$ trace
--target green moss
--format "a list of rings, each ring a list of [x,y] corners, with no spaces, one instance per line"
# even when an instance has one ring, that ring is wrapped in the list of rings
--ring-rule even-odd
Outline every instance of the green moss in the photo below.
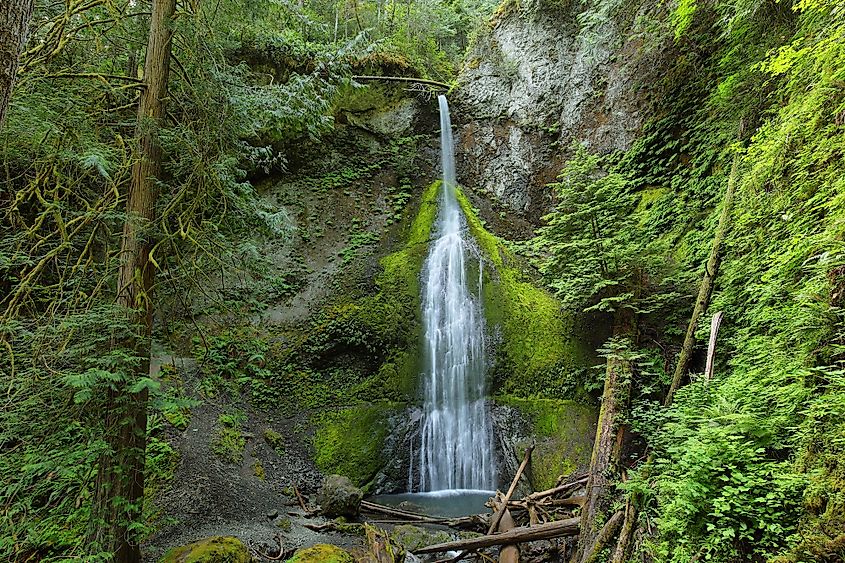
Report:
[[[336,412],[323,413],[315,421],[317,427],[313,442],[315,450],[315,462],[321,471],[343,475],[349,478],[356,486],[365,487],[373,478],[386,461],[383,457],[383,445],[388,432],[386,421],[389,414],[395,410],[395,404],[381,403],[347,408]]]
[[[347,552],[339,547],[327,544],[318,544],[311,547],[299,550],[294,555],[287,563],[354,563],[355,559]]]
[[[464,193],[458,190],[458,200],[466,216],[469,229],[486,258],[492,262],[496,272],[485,272],[483,297],[487,323],[501,328],[502,342],[497,349],[496,365],[493,370],[496,386],[505,392],[523,395],[550,395],[559,387],[553,380],[573,373],[584,365],[588,356],[587,346],[579,336],[573,317],[563,312],[558,301],[547,292],[532,284],[501,240],[485,229]]]
[[[530,472],[532,484],[537,491],[553,487],[559,476],[569,474],[577,469],[588,465],[595,435],[597,414],[596,408],[571,401],[547,399],[529,399],[512,396],[500,396],[495,399],[497,403],[515,408],[530,421],[538,442],[532,456]],[[516,445],[524,449],[528,443]]]
[[[250,563],[252,558],[247,547],[237,538],[229,536],[215,536],[188,545],[175,548],[171,550],[161,559],[160,563]]]

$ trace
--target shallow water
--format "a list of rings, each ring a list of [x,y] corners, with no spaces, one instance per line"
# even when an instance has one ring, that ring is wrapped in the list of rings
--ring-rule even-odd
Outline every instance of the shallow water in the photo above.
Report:
[[[489,498],[495,495],[494,491],[466,489],[459,489],[417,493],[406,493],[382,495],[378,495],[368,499],[373,502],[433,516],[454,517],[473,515],[488,512],[488,510],[484,505]]]

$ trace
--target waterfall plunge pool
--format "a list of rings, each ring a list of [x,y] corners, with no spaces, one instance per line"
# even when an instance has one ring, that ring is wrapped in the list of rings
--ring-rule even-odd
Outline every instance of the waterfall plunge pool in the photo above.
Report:
[[[369,500],[376,503],[424,514],[429,516],[451,518],[485,513],[489,511],[484,505],[491,497],[495,496],[495,491],[468,489],[449,489],[429,492],[388,494],[372,496]]]

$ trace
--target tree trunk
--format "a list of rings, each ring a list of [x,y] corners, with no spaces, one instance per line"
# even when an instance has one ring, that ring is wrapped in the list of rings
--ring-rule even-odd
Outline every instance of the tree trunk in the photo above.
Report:
[[[148,259],[152,243],[149,229],[155,218],[155,203],[158,196],[158,181],[161,171],[161,150],[156,133],[165,113],[172,35],[170,24],[175,12],[175,0],[153,0],[151,26],[144,71],[145,87],[140,100],[137,131],[139,136],[138,155],[133,167],[126,208],[127,214],[122,237],[120,269],[118,279],[118,303],[127,309],[137,333],[127,342],[114,343],[131,349],[140,360],[133,377],[120,388],[112,389],[108,395],[104,412],[106,440],[111,449],[100,460],[93,501],[88,543],[92,553],[113,552],[117,563],[134,563],[140,561],[139,537],[131,524],[138,524],[143,504],[147,411],[147,389],[136,392],[128,390],[133,381],[149,377],[149,368],[153,306],[152,292],[156,267]]]
[[[612,473],[619,460],[620,449],[617,445],[620,418],[625,409],[629,399],[632,370],[629,360],[622,356],[623,347],[612,350],[607,360],[606,375],[597,429],[586,488],[586,497],[581,513],[581,527],[577,549],[572,559],[573,563],[584,563],[589,557],[601,531],[596,522],[598,516],[608,509],[610,499],[608,493],[612,480]],[[634,334],[634,320],[622,311],[615,324],[614,335],[618,337],[628,337]]]
[[[3,0],[0,4],[0,127],[2,127],[16,77],[20,53],[26,40],[30,20],[33,12],[34,0]]]
[[[669,406],[673,399],[674,394],[680,386],[682,379],[686,373],[695,344],[695,332],[700,318],[709,305],[715,279],[718,271],[720,260],[720,247],[728,228],[732,201],[735,188],[739,157],[735,156],[729,178],[727,189],[724,197],[719,221],[712,244],[711,251],[705,269],[691,318],[689,322],[672,381],[664,402],[664,406]]]

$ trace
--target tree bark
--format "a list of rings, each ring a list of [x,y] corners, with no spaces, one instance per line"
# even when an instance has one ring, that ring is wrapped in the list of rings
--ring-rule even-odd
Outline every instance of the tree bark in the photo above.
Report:
[[[622,348],[612,351],[607,360],[606,375],[597,429],[586,488],[586,497],[581,513],[581,530],[579,536],[578,547],[572,559],[573,563],[583,563],[587,561],[601,531],[597,526],[597,517],[609,507],[609,489],[611,485],[613,469],[618,463],[620,449],[617,445],[617,437],[620,420],[629,399],[632,368],[629,361],[622,356]],[[613,333],[620,337],[632,336],[634,332],[634,322],[626,313],[619,313]]]
[[[3,125],[12,90],[16,79],[19,57],[27,37],[29,24],[33,12],[34,0],[3,0],[0,4],[0,128]]]
[[[695,332],[700,318],[709,305],[714,283],[720,263],[720,247],[728,228],[732,201],[735,189],[739,159],[736,155],[733,162],[725,195],[723,199],[720,217],[711,248],[691,318],[689,322],[672,381],[664,402],[664,406],[669,406],[687,371],[695,344]]]
[[[137,331],[128,341],[114,342],[119,346],[129,348],[141,360],[132,377],[120,387],[109,390],[104,411],[106,438],[111,450],[100,458],[88,535],[90,553],[112,552],[117,563],[135,563],[140,561],[139,537],[132,524],[138,524],[143,505],[148,390],[131,391],[133,381],[149,377],[149,372],[155,267],[148,258],[152,245],[150,227],[155,219],[155,205],[158,195],[158,179],[161,174],[161,151],[157,131],[164,117],[170,61],[172,32],[170,24],[175,12],[175,0],[154,0],[144,74],[145,86],[139,105],[137,131],[139,139],[126,206],[127,215],[122,236],[117,301],[125,309]]]

